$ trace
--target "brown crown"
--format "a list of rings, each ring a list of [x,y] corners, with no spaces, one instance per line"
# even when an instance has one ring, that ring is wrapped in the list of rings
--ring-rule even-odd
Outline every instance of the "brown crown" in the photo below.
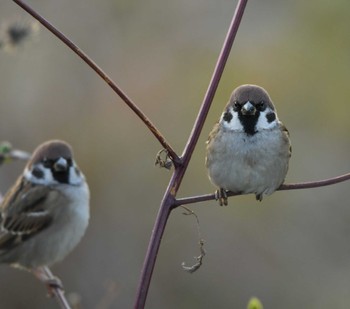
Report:
[[[230,100],[228,104],[232,104],[234,101],[238,101],[239,103],[243,103],[248,101],[256,103],[263,101],[273,110],[274,110],[274,106],[271,99],[269,95],[265,89],[259,86],[255,85],[248,84],[246,85],[242,85],[238,87],[232,92]]]
[[[30,161],[27,165],[31,165],[40,162],[45,158],[50,160],[54,160],[60,157],[67,158],[65,159],[72,158],[73,156],[73,152],[71,146],[67,143],[63,141],[59,140],[50,140],[38,146],[34,152]]]

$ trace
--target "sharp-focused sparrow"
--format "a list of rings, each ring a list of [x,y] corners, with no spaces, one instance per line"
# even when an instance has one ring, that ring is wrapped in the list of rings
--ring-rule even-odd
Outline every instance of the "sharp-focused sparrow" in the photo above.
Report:
[[[214,127],[210,134],[207,142],[206,165],[211,182],[220,189],[215,193],[220,205],[227,205],[227,198],[226,191],[243,194],[255,193],[257,200],[261,201],[264,195],[272,194],[284,181],[286,175],[291,154],[291,147],[288,130],[279,120],[273,103],[265,89],[255,85],[242,85],[235,89],[219,121]]]
[[[5,196],[0,207],[0,263],[6,263],[19,267],[31,270],[50,265],[62,259],[78,244],[85,232],[89,219],[89,190],[84,176],[74,161],[71,147],[67,143],[57,140],[52,140],[40,145],[34,152],[23,173]]]

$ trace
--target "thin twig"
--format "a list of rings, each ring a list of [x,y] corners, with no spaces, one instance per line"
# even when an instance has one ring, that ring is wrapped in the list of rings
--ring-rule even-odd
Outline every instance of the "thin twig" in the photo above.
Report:
[[[3,141],[1,142],[0,143],[0,166],[1,164],[9,162],[19,160],[26,161],[30,158],[31,154],[25,151],[20,150],[16,149],[13,149],[12,144],[7,141]]]
[[[191,209],[185,206],[180,206],[188,212],[186,212],[182,213],[185,215],[192,215],[194,216],[196,220],[197,232],[199,240],[202,240],[202,236],[201,232],[199,219],[197,214]]]
[[[234,41],[239,28],[244,11],[248,0],[239,0],[238,2],[222,48],[219,56],[211,79],[206,93],[203,100],[202,105],[195,122],[191,133],[182,155],[183,159],[183,165],[187,166],[189,162],[199,138],[201,132],[203,127],[212,102],[218,86],[222,75]]]
[[[0,143],[0,166],[5,163],[18,160],[22,161],[26,161],[30,158],[31,154],[27,152],[21,150],[15,149],[13,149],[11,144],[6,141],[4,141]],[[0,203],[2,202],[3,198],[3,196],[1,192],[0,193]]]
[[[151,280],[158,252],[167,221],[171,211],[174,207],[175,197],[181,184],[182,180],[187,169],[188,165],[206,118],[220,79],[222,75],[227,59],[237,32],[248,0],[239,0],[234,14],[225,40],[210,82],[194,126],[183,153],[182,159],[182,165],[176,167],[170,180],[169,184],[162,200],[146,254],[137,291],[134,308],[140,309],[144,308],[146,301]]]
[[[276,191],[293,190],[306,189],[322,187],[340,183],[345,181],[350,180],[350,173],[331,178],[317,181],[286,184],[282,184]],[[181,198],[175,200],[174,208],[183,205],[213,200],[215,199],[215,194],[206,194],[197,196]],[[227,196],[235,196],[240,195],[239,193],[227,192]]]
[[[32,8],[21,0],[12,0],[31,15],[37,20],[60,40],[65,44],[84,61],[88,64],[88,66],[96,72],[113,90],[142,121],[157,139],[163,147],[167,150],[169,155],[173,161],[175,166],[181,165],[181,160],[176,153],[169,143],[167,142],[165,138],[145,114],[141,110],[111,78],[85,53],[75,44],[61,32]]]

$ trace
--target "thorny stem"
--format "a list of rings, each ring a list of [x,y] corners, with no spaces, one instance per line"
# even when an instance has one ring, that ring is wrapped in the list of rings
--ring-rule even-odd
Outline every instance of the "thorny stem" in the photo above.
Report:
[[[94,70],[117,94],[134,112],[148,128],[157,139],[160,143],[167,151],[175,166],[181,165],[181,160],[176,153],[169,143],[167,142],[165,138],[150,120],[113,80],[90,58],[83,51],[61,32],[28,5],[21,0],[12,0],[31,15],[41,23],[45,27],[59,39],[65,44]]]
[[[306,189],[322,187],[331,185],[350,180],[350,173],[322,180],[309,182],[294,183],[288,184],[283,184],[276,190],[278,191],[287,190],[291,190]],[[196,196],[176,199],[173,208],[183,205],[201,202],[215,199],[215,194],[206,194],[202,195]],[[227,192],[227,197],[241,195],[236,193],[231,192]]]
[[[237,32],[248,0],[239,0],[220,54],[200,110],[193,128],[183,153],[182,159],[182,165],[176,167],[162,201],[160,207],[158,214],[152,233],[142,270],[135,302],[134,309],[144,308],[146,301],[149,288],[160,244],[165,229],[166,223],[171,211],[175,205],[175,197],[179,188],[189,163],[191,157],[198,140],[207,115],[222,74],[233,43]]]

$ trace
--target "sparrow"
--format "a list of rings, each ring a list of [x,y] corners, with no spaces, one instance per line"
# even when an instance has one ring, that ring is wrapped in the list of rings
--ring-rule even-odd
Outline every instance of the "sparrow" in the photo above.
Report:
[[[89,218],[89,189],[83,174],[75,163],[71,146],[64,141],[56,140],[51,140],[42,144],[34,151],[23,172],[12,187],[6,194],[0,206],[0,262],[33,271],[49,266],[63,259],[79,242],[87,229]]]
[[[264,195],[269,195],[276,191],[284,181],[288,170],[289,160],[291,156],[291,146],[288,129],[279,121],[276,110],[270,97],[266,90],[260,86],[247,84],[237,87],[233,92],[219,120],[214,126],[207,141],[206,154],[206,165],[210,181],[218,188],[215,195],[220,205],[227,205],[227,190],[239,194],[255,194],[257,200],[261,201]]]

